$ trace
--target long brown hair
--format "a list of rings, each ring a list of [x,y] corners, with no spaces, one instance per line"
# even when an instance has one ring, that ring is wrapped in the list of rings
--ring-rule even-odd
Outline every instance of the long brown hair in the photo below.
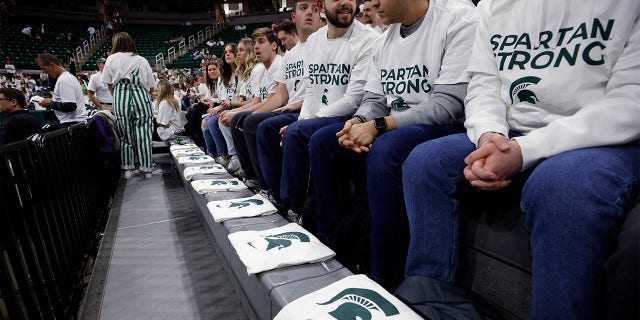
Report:
[[[228,87],[231,78],[234,74],[233,70],[231,65],[226,62],[224,55],[223,56],[221,60],[222,60],[222,64],[220,70],[222,81],[225,87]],[[227,46],[231,47],[232,52],[237,56],[237,45],[233,43],[232,43],[225,45],[225,51]]]
[[[160,80],[157,85],[158,92],[157,105],[159,106],[162,101],[166,100],[174,110],[179,111],[179,107],[178,102],[173,95],[174,91],[173,87],[168,81],[164,80]]]
[[[132,38],[128,33],[124,32],[120,32],[113,35],[112,41],[112,45],[111,54],[119,52],[128,52],[133,54],[131,55],[137,55],[137,51],[134,42]]]
[[[208,62],[204,64],[205,79],[206,85],[209,89],[211,93],[215,93],[218,79],[213,79],[209,77],[208,69],[211,65],[215,66],[218,70],[220,73],[220,66],[218,63]]]

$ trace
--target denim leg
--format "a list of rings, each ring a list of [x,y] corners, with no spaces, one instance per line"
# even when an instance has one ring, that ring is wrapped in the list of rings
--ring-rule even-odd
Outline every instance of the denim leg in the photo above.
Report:
[[[233,143],[235,147],[236,153],[238,157],[246,179],[256,179],[253,169],[246,145],[245,139],[244,135],[242,131],[236,128],[238,121],[243,117],[247,117],[253,112],[251,111],[247,112],[240,112],[234,115],[231,121],[229,126],[232,136]]]
[[[475,150],[475,145],[470,141],[465,133],[460,133],[428,141],[417,146],[410,154],[402,166],[403,189],[410,233],[410,243],[406,263],[405,276],[426,276],[450,282],[454,279],[458,264],[459,238],[459,193],[469,185],[462,172],[465,166],[464,159],[468,154]]]
[[[215,142],[216,152],[219,155],[227,155],[228,153],[225,140],[219,127],[218,123],[219,119],[219,115],[215,115],[207,119],[207,123],[209,131]]]
[[[523,190],[521,205],[526,214],[526,225],[531,233],[531,244],[533,259],[533,282],[532,319],[594,319],[602,317],[604,263],[611,253],[625,214],[632,206],[638,191],[640,176],[640,149],[637,143],[627,145],[581,149],[565,152],[549,158],[536,167],[527,181]]]
[[[351,173],[349,169],[356,161],[363,167],[365,155],[346,149],[339,145],[336,133],[344,127],[343,122],[326,126],[316,131],[311,137],[309,145],[309,155],[316,199],[316,234],[325,237],[331,237],[340,221],[350,208],[351,191],[350,184]]]
[[[261,172],[267,187],[275,198],[280,202],[280,182],[282,174],[282,163],[283,153],[280,145],[282,138],[279,133],[281,128],[297,121],[299,113],[292,113],[290,114],[284,114],[264,120],[258,126],[256,136],[258,161],[260,165]]]
[[[464,132],[464,128],[460,126],[438,126],[416,125],[398,129],[385,133],[375,140],[366,159],[367,183],[368,196],[371,214],[371,274],[373,279],[385,283],[399,283],[404,277],[405,264],[409,242],[409,230],[404,202],[402,183],[402,165],[411,152],[418,144],[447,135]]]
[[[310,171],[309,148],[309,141],[313,133],[324,126],[336,123],[344,122],[351,117],[324,117],[297,121],[289,125],[283,138],[283,158],[282,173],[280,195],[285,209],[290,209],[297,213],[301,212],[302,207],[307,195]]]
[[[253,173],[255,177],[259,182],[261,188],[266,188],[266,184],[262,175],[259,161],[257,153],[257,147],[256,136],[259,124],[266,119],[280,115],[283,113],[275,112],[261,112],[259,113],[254,113],[247,115],[244,121],[243,130],[242,134],[243,134],[247,152],[252,168]]]
[[[236,155],[235,145],[234,145],[232,136],[231,132],[231,128],[226,126],[219,122],[218,121],[218,126],[221,132],[227,147],[228,153],[230,155]]]
[[[208,126],[208,119],[212,117],[208,114],[202,121],[202,130],[206,146],[206,152],[211,155],[217,155],[216,147],[215,142],[207,126]]]

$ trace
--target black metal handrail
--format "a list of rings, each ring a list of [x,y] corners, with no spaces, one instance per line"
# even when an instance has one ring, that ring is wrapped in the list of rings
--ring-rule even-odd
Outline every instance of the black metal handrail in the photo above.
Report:
[[[88,255],[95,246],[99,233],[100,221],[104,221],[108,197],[104,193],[112,189],[100,186],[105,178],[102,157],[97,146],[93,120],[52,131],[35,135],[31,139],[10,144],[0,148],[0,319],[65,319],[74,318],[74,302],[82,293],[81,281]]]

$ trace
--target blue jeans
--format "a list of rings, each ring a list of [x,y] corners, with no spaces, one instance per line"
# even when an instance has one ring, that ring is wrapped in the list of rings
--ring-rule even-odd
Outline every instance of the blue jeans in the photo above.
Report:
[[[599,317],[603,298],[603,278],[604,264],[613,247],[621,223],[632,204],[640,183],[640,148],[636,144],[582,149],[565,152],[551,157],[542,162],[526,176],[520,205],[526,214],[526,226],[531,233],[533,268],[532,319],[582,319]],[[461,192],[468,189],[469,184],[463,176],[464,158],[476,148],[463,133],[425,142],[414,149],[403,165],[403,184],[411,236],[405,276],[427,276],[453,282],[458,264]]]
[[[318,130],[328,125],[338,123],[343,123],[352,117],[346,116],[341,117],[326,117],[309,119],[297,121],[289,125],[283,138],[283,152],[282,173],[280,195],[284,209],[290,209],[299,215],[307,195],[310,173],[309,142],[313,134]]]
[[[212,116],[206,116],[205,119],[207,122],[209,132],[214,142],[217,155],[226,155],[228,154],[226,142],[219,128],[218,123],[219,119],[219,115]]]
[[[217,151],[215,141],[208,128],[204,129],[202,127],[202,131],[206,146],[206,152],[211,155],[217,155]],[[208,125],[208,120],[211,116],[210,115],[206,115],[202,120],[203,123],[207,123],[207,127]]]
[[[341,147],[335,134],[344,127],[344,122],[319,129],[311,138],[310,149],[311,166],[317,199],[317,235],[331,236],[343,216],[351,210],[349,179],[358,175],[361,170],[365,170],[366,160],[366,186],[371,214],[371,276],[377,281],[390,284],[398,283],[403,279],[409,239],[409,231],[404,204],[402,185],[402,164],[414,147],[425,141],[465,131],[462,126],[436,126],[418,125],[401,128],[385,133],[375,140],[368,154],[359,154]]]
[[[282,175],[282,165],[283,153],[280,145],[282,138],[279,133],[281,128],[298,120],[299,113],[286,113],[262,121],[258,124],[258,128],[256,134],[257,154],[260,170],[266,186],[277,201],[280,202],[280,183]]]

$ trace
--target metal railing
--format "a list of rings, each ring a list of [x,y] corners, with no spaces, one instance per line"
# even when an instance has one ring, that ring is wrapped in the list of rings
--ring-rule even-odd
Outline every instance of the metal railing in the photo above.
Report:
[[[0,244],[0,319],[5,315],[12,319],[68,319],[76,311],[71,304],[82,295],[81,282],[86,261],[91,248],[96,246],[99,222],[103,220],[107,201],[103,184],[109,184],[102,173],[97,135],[91,127],[92,120],[47,133],[35,135],[32,139],[14,143],[0,148]]]

